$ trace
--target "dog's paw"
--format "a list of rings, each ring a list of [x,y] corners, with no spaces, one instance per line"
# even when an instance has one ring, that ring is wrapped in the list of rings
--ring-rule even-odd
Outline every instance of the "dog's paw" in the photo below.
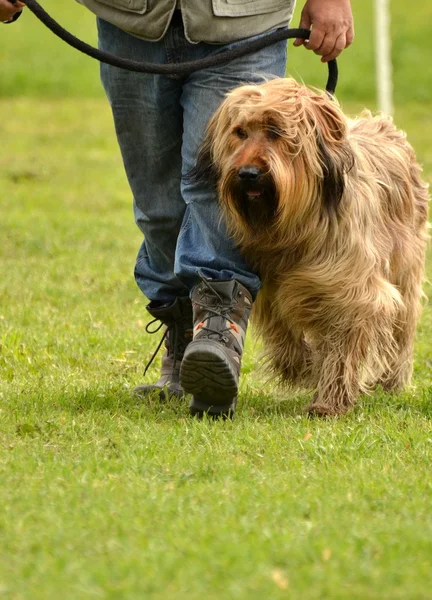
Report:
[[[305,412],[309,418],[325,418],[336,417],[343,414],[347,412],[348,408],[335,405],[330,403],[326,403],[318,399],[317,394],[313,398],[311,403],[306,407]]]
[[[336,415],[336,413],[330,411],[325,407],[313,404],[309,404],[305,409],[305,412],[308,418],[325,418],[332,417]]]

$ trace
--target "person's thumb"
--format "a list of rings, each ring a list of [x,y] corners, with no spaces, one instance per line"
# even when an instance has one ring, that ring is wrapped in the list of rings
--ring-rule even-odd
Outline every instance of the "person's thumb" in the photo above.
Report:
[[[299,28],[310,29],[311,23],[308,12],[307,13],[304,9],[301,14],[301,20],[300,18]],[[293,44],[295,46],[300,46],[304,44],[305,40],[300,38],[296,38]]]

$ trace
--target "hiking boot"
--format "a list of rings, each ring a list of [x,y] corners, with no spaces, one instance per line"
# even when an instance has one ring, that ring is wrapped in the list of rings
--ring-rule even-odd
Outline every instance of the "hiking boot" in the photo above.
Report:
[[[252,306],[252,297],[248,290],[236,280],[223,281],[203,280],[191,293],[194,325],[193,340],[186,348],[181,367],[180,375],[181,385],[184,391],[193,395],[190,410],[191,414],[201,416],[206,413],[212,416],[232,417],[236,407],[241,361],[248,319]]]
[[[170,306],[156,306],[151,302],[146,308],[154,319],[145,327],[148,333],[156,333],[164,325],[165,330],[160,343],[145,369],[145,374],[155,358],[162,344],[165,343],[165,351],[161,360],[161,374],[159,379],[153,384],[139,386],[132,391],[139,396],[144,396],[158,389],[160,400],[165,400],[167,396],[183,397],[185,394],[180,383],[179,371],[186,347],[192,339],[192,331],[193,325],[191,301],[189,297],[178,297]],[[160,326],[151,331],[150,326],[156,321],[160,321]]]

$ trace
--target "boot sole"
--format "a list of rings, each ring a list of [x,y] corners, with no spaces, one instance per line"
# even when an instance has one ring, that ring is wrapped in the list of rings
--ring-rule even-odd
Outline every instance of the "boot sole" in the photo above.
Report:
[[[221,418],[224,420],[233,419],[237,402],[237,397],[234,398],[232,402],[228,405],[224,406],[219,405],[217,406],[209,406],[206,402],[202,402],[199,398],[193,397],[189,407],[191,415],[198,418],[203,418],[204,414],[213,419]]]
[[[238,391],[238,376],[225,354],[217,342],[202,341],[190,342],[186,350],[181,366],[180,377],[181,385],[184,391],[193,395],[201,405],[206,406],[205,413],[212,407],[218,407],[219,411],[230,407]]]

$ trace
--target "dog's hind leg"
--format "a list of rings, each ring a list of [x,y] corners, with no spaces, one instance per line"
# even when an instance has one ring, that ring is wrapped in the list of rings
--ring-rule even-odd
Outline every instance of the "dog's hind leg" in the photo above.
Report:
[[[388,370],[397,353],[397,349],[394,338],[393,327],[401,302],[398,292],[389,283],[380,287],[377,283],[369,291],[362,302],[353,311],[347,312],[343,321],[335,322],[333,328],[324,335],[317,349],[317,368],[319,377],[316,394],[309,408],[310,413],[325,415],[343,414],[353,407],[360,392],[368,389]]]
[[[379,382],[386,391],[398,391],[410,383],[413,367],[413,361],[414,339],[417,323],[421,310],[421,300],[423,295],[421,285],[423,270],[422,265],[420,264],[411,270],[405,272],[398,283],[398,288],[401,294],[404,305],[397,314],[393,332],[394,338],[397,348],[396,352],[390,361],[388,370],[384,373]]]
[[[402,301],[402,305],[395,316],[393,334],[396,345],[396,352],[387,370],[378,382],[388,391],[399,390],[410,383],[413,367],[413,349],[416,326],[420,315],[422,300],[425,296],[422,291],[426,249],[429,237],[427,220],[428,212],[428,187],[421,179],[421,173],[412,150],[402,138],[400,142],[400,151],[405,154],[408,169],[404,180],[399,172],[395,174],[393,192],[387,204],[389,211],[387,229],[393,232],[394,244],[389,269],[391,282],[399,291]]]

